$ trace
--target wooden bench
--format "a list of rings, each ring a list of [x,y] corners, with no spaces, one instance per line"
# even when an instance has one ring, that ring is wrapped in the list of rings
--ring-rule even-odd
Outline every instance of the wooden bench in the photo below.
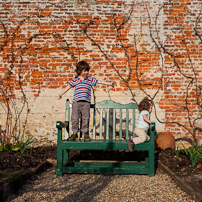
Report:
[[[82,139],[77,139],[74,141],[68,141],[63,138],[64,134],[63,130],[67,130],[69,134],[69,128],[71,103],[67,99],[66,105],[66,109],[65,122],[58,121],[56,125],[58,129],[57,156],[57,167],[56,172],[57,176],[62,176],[63,173],[130,173],[147,174],[150,176],[154,176],[155,172],[155,124],[150,124],[149,134],[151,138],[149,142],[142,143],[138,145],[135,145],[134,150],[144,150],[146,154],[144,162],[124,162],[124,158],[122,162],[93,162],[82,162],[84,161],[71,162],[69,159],[69,150],[73,149],[80,150],[128,150],[127,140],[132,136],[134,136],[135,121],[138,114],[138,106],[134,103],[124,104],[120,104],[110,100],[105,100],[99,103],[91,104],[91,111],[93,111],[93,116],[90,116],[93,120],[91,125],[93,125],[92,130],[92,139],[90,142],[86,142]]]

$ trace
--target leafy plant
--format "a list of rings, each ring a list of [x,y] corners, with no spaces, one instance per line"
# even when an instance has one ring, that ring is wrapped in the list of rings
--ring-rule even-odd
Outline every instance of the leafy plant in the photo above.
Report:
[[[17,137],[13,136],[13,137],[17,142],[17,143],[13,145],[10,143],[5,143],[5,145],[2,143],[1,142],[0,148],[0,152],[5,151],[3,150],[14,151],[19,151],[19,149],[21,153],[24,153],[27,148],[30,148],[30,154],[32,153],[32,149],[31,144],[35,141],[33,140],[34,136],[29,136],[27,140],[27,141],[24,142],[19,140]]]
[[[9,151],[12,151],[12,145],[10,143],[6,143],[5,145],[5,149]]]
[[[0,145],[0,152],[2,152],[5,148],[5,146],[4,145]]]
[[[192,146],[187,149],[186,150],[185,146],[181,143],[184,148],[184,151],[188,157],[191,163],[192,167],[194,167],[199,160],[202,159],[202,144],[201,146],[197,146],[196,148],[196,146]]]
[[[176,156],[179,157],[179,155],[181,151],[180,149],[179,151],[179,147],[180,143],[177,145],[177,149],[175,151]]]
[[[31,144],[35,141],[33,140],[34,136],[29,136],[27,140],[28,141],[22,142],[24,141],[19,141],[19,139],[17,137],[13,136],[17,142],[16,146],[18,147],[21,153],[24,153],[26,149],[30,148],[30,155],[32,153],[32,149]]]
[[[18,151],[19,149],[18,145],[13,145],[9,143],[6,143],[4,146],[3,143],[0,147],[0,152],[5,151],[3,150],[14,151]]]

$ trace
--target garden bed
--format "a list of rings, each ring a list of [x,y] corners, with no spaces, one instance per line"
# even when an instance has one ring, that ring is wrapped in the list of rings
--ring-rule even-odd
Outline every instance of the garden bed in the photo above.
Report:
[[[5,151],[1,152],[0,159],[0,177],[1,179],[10,172],[18,171],[22,169],[33,169],[37,168],[40,164],[48,159],[52,159],[56,160],[56,146],[50,146],[46,147],[38,147],[33,149],[31,155],[29,149],[22,154],[18,151],[19,152],[13,152]],[[194,168],[190,164],[190,162],[184,154],[180,153],[178,157],[174,151],[170,149],[164,150],[156,150],[156,156],[157,168],[158,166],[158,162],[160,162],[172,171],[176,175],[186,182],[192,188],[199,193],[202,193],[202,160],[198,161]],[[90,151],[92,150],[84,151],[72,150],[70,153],[70,158],[75,161],[79,159],[84,160],[112,160],[137,161],[141,161],[144,154],[144,152],[140,152],[136,151],[132,152],[122,151]]]

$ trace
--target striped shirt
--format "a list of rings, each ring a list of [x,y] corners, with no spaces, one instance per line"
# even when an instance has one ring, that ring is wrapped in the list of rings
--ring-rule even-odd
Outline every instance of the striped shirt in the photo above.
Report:
[[[68,84],[72,87],[75,87],[74,94],[73,102],[80,101],[80,100],[84,100],[90,102],[91,102],[91,88],[92,86],[96,86],[98,81],[97,79],[90,77],[85,78],[83,81],[79,80],[81,79],[77,77],[79,76],[77,76],[72,79],[72,81]]]

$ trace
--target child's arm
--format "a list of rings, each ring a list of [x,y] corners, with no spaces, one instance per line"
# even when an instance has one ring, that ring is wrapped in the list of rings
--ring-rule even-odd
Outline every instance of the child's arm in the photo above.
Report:
[[[98,84],[102,84],[114,87],[115,85],[115,83],[113,82],[104,81],[102,80],[98,80]]]
[[[149,120],[146,114],[144,115],[143,116],[144,121],[150,124],[153,122]]]
[[[70,85],[66,87],[59,95],[58,101],[59,100],[61,99],[63,94],[64,94],[71,88],[72,88]]]

